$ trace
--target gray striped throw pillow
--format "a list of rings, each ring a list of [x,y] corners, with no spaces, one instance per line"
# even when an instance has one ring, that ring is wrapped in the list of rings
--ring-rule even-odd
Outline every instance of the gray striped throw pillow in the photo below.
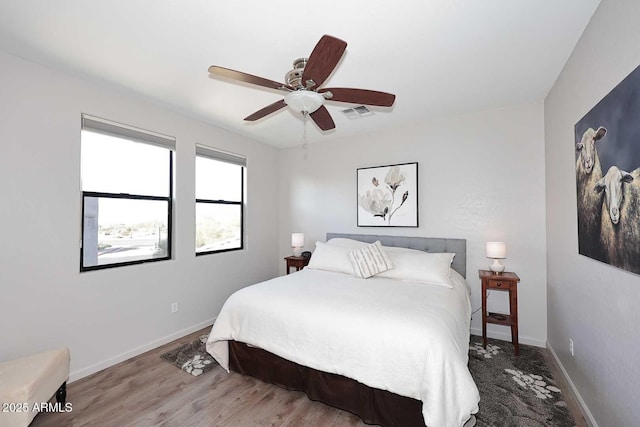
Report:
[[[395,267],[391,259],[386,253],[379,240],[374,243],[366,246],[360,249],[349,252],[348,255],[354,270],[354,275],[361,278],[368,278],[380,273],[394,268]]]

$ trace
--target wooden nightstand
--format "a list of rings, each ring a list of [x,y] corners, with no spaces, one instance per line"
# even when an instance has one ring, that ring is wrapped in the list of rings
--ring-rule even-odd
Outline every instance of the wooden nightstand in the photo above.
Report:
[[[294,256],[289,256],[284,258],[286,261],[286,274],[290,274],[290,268],[295,267],[297,272],[302,269],[309,264],[310,257]]]
[[[491,323],[506,326],[510,326],[512,341],[515,351],[515,355],[519,356],[518,333],[518,318],[517,295],[517,284],[520,280],[516,273],[510,272],[504,272],[500,274],[496,274],[491,271],[483,270],[479,270],[479,274],[482,284],[482,323],[483,345],[486,349],[487,339],[486,331],[487,327],[487,323]],[[509,291],[509,314],[496,313],[487,311],[487,290]]]

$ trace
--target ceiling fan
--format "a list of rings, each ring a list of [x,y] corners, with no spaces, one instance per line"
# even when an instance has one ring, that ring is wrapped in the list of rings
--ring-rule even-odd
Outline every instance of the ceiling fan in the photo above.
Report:
[[[349,88],[320,88],[335,68],[346,50],[347,43],[342,40],[325,34],[315,46],[309,58],[301,58],[294,60],[293,69],[286,74],[286,84],[274,81],[231,69],[213,65],[207,70],[212,74],[267,88],[288,92],[283,99],[267,106],[244,118],[245,121],[255,121],[288,106],[294,110],[310,117],[322,131],[326,131],[335,128],[335,124],[323,102],[330,101],[388,107],[392,106],[395,100],[395,95],[383,92],[370,90]]]

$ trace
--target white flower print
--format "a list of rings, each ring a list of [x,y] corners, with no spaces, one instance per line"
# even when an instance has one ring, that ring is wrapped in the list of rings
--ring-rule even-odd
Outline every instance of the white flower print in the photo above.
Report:
[[[398,165],[390,166],[384,178],[385,187],[377,177],[372,177],[371,182],[373,186],[373,190],[368,190],[363,194],[358,192],[358,203],[366,212],[371,213],[374,217],[378,217],[391,224],[391,220],[396,211],[406,202],[409,197],[409,191],[402,192],[401,187],[405,184],[406,178]],[[398,197],[395,196],[398,191]]]
[[[211,360],[206,360],[203,356],[199,355],[195,355],[194,357],[186,362],[182,365],[182,369],[188,373],[194,376],[199,376],[204,372],[204,368],[208,365],[212,363]]]
[[[360,195],[359,200],[360,206],[366,211],[376,216],[380,217],[384,220],[392,205],[392,201],[388,194],[377,188],[376,189],[367,191],[365,195]]]
[[[499,346],[487,344],[486,350],[480,342],[477,342],[469,349],[476,352],[480,355],[487,359],[497,355],[501,350]]]
[[[559,393],[561,390],[554,386],[547,384],[542,376],[534,374],[528,374],[519,370],[505,369],[506,372],[512,375],[512,379],[523,388],[533,390],[537,397],[544,400],[552,397],[552,393]]]
[[[390,169],[385,178],[385,182],[394,194],[396,190],[401,184],[405,180],[405,176],[401,172],[399,166],[394,166],[390,168]]]

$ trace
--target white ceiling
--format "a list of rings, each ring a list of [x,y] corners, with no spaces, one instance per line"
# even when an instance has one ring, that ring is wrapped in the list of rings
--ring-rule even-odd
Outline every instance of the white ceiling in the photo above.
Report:
[[[306,2],[286,0],[257,1],[147,0],[88,1],[84,0],[1,0],[0,5],[0,49],[19,56],[69,71],[88,79],[124,88],[191,116],[280,148],[302,144],[303,119],[286,108],[254,123],[243,122],[244,117],[282,98],[283,93],[208,76],[209,65],[218,65],[282,82],[294,59],[308,56],[322,34],[329,34],[347,41],[347,51],[324,87],[352,87],[396,93],[394,108],[372,108],[376,114],[351,121],[339,111],[352,105],[336,103],[327,104],[337,128],[323,133],[312,122],[308,122],[308,141],[312,143],[403,126],[436,118],[544,99],[598,5],[600,0],[365,0]]]

